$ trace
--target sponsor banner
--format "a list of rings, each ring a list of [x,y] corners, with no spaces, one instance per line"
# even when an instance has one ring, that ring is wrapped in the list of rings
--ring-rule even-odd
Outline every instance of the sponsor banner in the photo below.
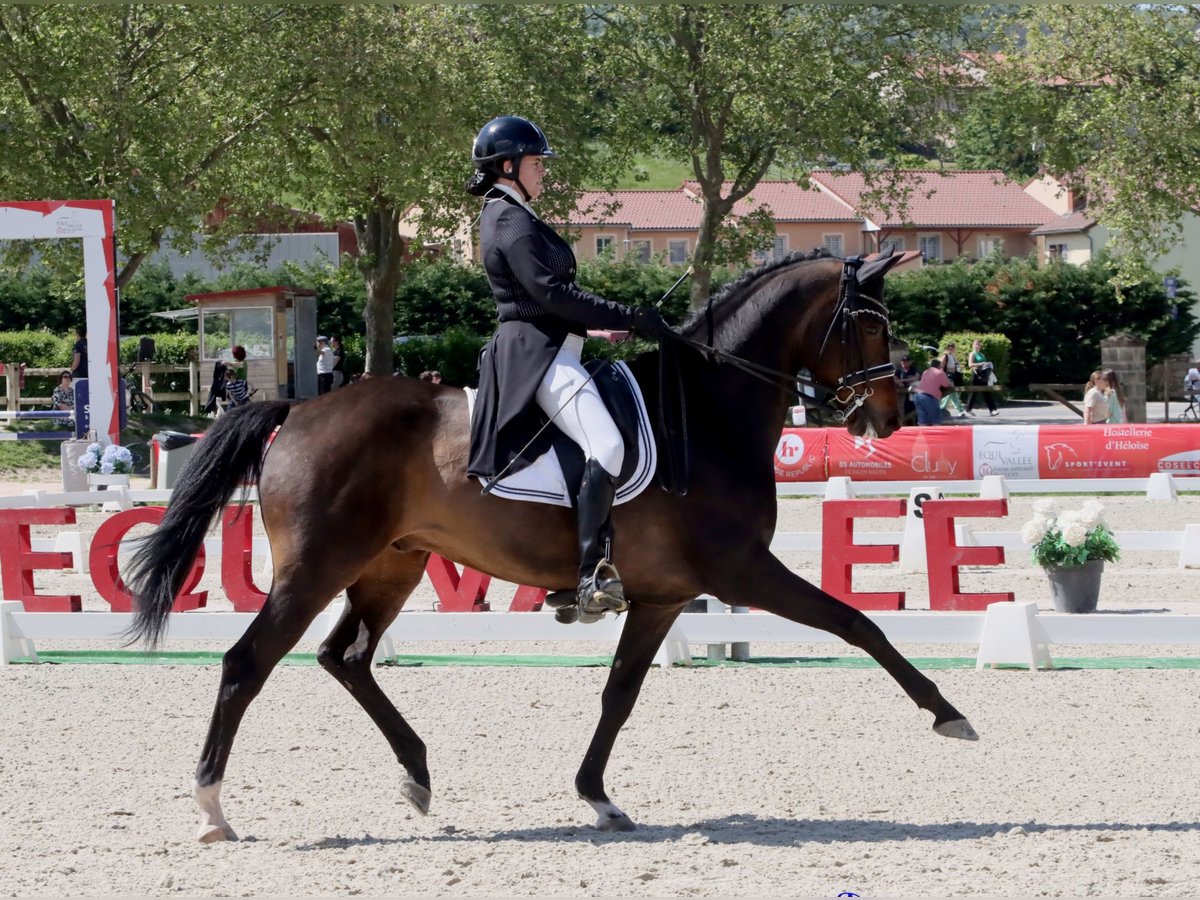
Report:
[[[829,429],[805,428],[785,428],[777,445],[774,462],[775,477],[778,482],[824,481],[827,476],[825,470]]]
[[[1009,479],[1035,479],[1039,477],[1039,426],[1033,425],[1016,426],[990,425],[977,427],[972,426],[973,436],[973,479],[979,479],[991,475],[999,475]]]
[[[1200,475],[1200,425],[1182,424],[1149,424],[1131,423],[1121,425],[1040,427],[1038,475],[1043,478],[1100,477],[1145,477],[1156,472],[1169,472],[1182,475]]]
[[[959,426],[933,426],[903,429],[883,440],[851,436],[845,429],[828,429],[828,476],[833,477],[842,476],[864,481],[970,480],[973,476],[972,434],[976,429]]]

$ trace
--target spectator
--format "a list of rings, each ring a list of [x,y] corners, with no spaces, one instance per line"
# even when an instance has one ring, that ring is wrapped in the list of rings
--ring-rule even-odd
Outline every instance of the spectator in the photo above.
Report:
[[[1186,374],[1184,380],[1185,391],[1193,394],[1200,391],[1200,360],[1196,360]]]
[[[70,371],[65,370],[61,372],[59,385],[53,390],[51,399],[52,409],[60,411],[74,411],[73,377]],[[63,420],[68,427],[74,427],[73,418]]]
[[[438,370],[431,370],[427,371],[423,371],[419,376],[419,380],[431,382],[435,384],[440,384],[442,381],[442,376]]]
[[[318,354],[316,364],[317,369],[318,395],[326,393],[331,390],[333,382],[333,370],[334,360],[332,351],[329,345],[329,337],[322,335],[318,335],[314,348]]]
[[[981,348],[981,340],[975,339],[972,343],[972,350],[968,358],[968,362],[971,374],[971,383],[973,387],[982,388],[988,388],[995,383],[995,378],[993,365],[986,357]],[[969,396],[965,406],[966,411],[973,414],[973,406],[982,392],[991,416],[995,416],[999,414],[992,392],[988,389],[978,392],[972,392]]]
[[[953,386],[950,380],[942,370],[940,361],[936,359],[930,361],[930,367],[923,372],[913,390],[913,398],[916,405],[918,426],[937,425],[941,423],[941,401],[948,392],[953,392]]]
[[[247,378],[247,367],[245,363],[247,352],[244,346],[240,345],[236,345],[231,348],[231,355],[234,362],[231,366],[236,373],[238,378],[243,380]]]
[[[334,358],[332,388],[335,389],[341,387],[346,383],[344,364],[344,353],[341,341],[336,336],[332,336],[330,341],[331,351]]]
[[[940,361],[940,366],[944,374],[954,387],[961,386],[963,379],[955,353],[956,347],[955,343],[949,342],[946,346]],[[964,417],[968,415],[957,392],[953,390],[943,397],[940,405],[943,410],[947,409],[952,405],[957,408],[959,417]]]
[[[1127,421],[1125,409],[1125,399],[1116,371],[1111,369],[1103,371],[1107,384],[1106,398],[1109,404],[1109,413],[1108,420],[1109,424],[1123,424]]]
[[[904,354],[896,367],[895,379],[897,392],[901,399],[901,415],[907,420],[911,415],[915,414],[916,406],[911,394],[912,389],[920,377],[920,373],[908,354]]]
[[[225,383],[225,391],[228,408],[235,408],[249,402],[250,392],[247,382],[238,376],[237,372],[231,367],[226,367],[224,375]]]
[[[77,339],[73,346],[73,357],[70,370],[73,379],[88,378],[88,358],[86,334],[86,327],[76,328]]]
[[[1109,418],[1110,410],[1106,392],[1108,385],[1103,372],[1097,369],[1092,374],[1088,382],[1084,398],[1084,425],[1091,425],[1107,424]]]

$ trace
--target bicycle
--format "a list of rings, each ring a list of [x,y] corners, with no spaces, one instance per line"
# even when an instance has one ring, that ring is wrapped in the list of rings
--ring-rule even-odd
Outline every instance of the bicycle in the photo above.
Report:
[[[1196,397],[1193,397],[1183,412],[1176,421],[1183,422],[1187,422],[1200,423],[1200,403]]]
[[[131,412],[140,414],[153,413],[155,407],[153,399],[140,388],[140,376],[136,366],[130,366],[125,372],[123,376],[125,382],[127,397],[127,409]]]

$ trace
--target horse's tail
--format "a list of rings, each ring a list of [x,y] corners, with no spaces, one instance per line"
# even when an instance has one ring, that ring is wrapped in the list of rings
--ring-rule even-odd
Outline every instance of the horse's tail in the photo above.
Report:
[[[209,527],[216,515],[225,507],[240,484],[257,481],[261,473],[266,445],[274,429],[285,421],[293,405],[287,401],[253,403],[235,409],[217,419],[183,469],[162,522],[149,537],[140,542],[125,581],[133,597],[134,619],[127,633],[131,643],[143,639],[150,647],[156,646],[164,636],[168,614],[201,547]]]

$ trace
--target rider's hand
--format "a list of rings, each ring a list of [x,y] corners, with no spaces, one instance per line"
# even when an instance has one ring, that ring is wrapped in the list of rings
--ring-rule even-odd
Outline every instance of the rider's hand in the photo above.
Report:
[[[644,337],[656,340],[672,332],[656,307],[650,306],[639,306],[633,310],[633,329]]]

